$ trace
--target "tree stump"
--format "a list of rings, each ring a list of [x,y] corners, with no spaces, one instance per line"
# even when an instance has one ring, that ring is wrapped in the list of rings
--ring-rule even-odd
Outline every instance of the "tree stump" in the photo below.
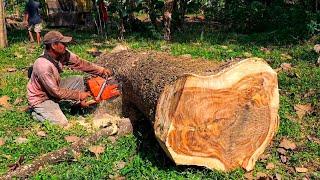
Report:
[[[200,59],[196,60],[186,57],[174,57],[164,53],[121,51],[121,52],[102,55],[98,62],[103,66],[114,68],[116,76],[122,80],[124,101],[129,101],[133,103],[150,119],[153,124],[155,134],[161,146],[170,158],[178,165],[196,165],[224,171],[230,171],[240,166],[249,171],[253,169],[256,161],[263,152],[272,139],[279,125],[278,113],[279,101],[277,74],[266,62],[258,58],[250,58],[239,61],[223,62],[219,63]]]

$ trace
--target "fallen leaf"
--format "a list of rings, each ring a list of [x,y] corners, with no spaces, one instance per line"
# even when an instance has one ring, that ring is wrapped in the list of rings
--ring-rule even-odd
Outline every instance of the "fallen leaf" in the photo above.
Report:
[[[292,70],[292,66],[291,63],[282,63],[280,66],[283,71],[288,72]]]
[[[269,154],[262,154],[259,158],[260,160],[264,160],[268,159],[271,155]]]
[[[28,112],[29,108],[29,106],[19,106],[17,109],[18,111],[23,112]]]
[[[282,156],[281,154],[280,159],[282,163],[286,163],[287,161],[287,157],[283,155]]]
[[[64,126],[63,129],[67,130],[73,127],[74,125],[72,123],[68,123],[67,126]]]
[[[98,47],[103,45],[103,43],[93,43],[94,46],[98,46]]]
[[[111,141],[112,144],[116,142],[117,138],[114,136],[110,136],[107,138],[110,142]]]
[[[266,169],[271,170],[275,168],[275,165],[273,163],[269,163],[266,165]]]
[[[9,72],[14,72],[18,70],[15,68],[7,68],[6,71]]]
[[[308,140],[318,144],[320,144],[320,139],[319,139],[314,136],[307,136]]]
[[[88,129],[91,128],[91,124],[86,122],[85,120],[78,120],[77,123],[82,126]]]
[[[249,180],[253,180],[254,179],[253,175],[253,171],[245,173],[244,178],[245,176],[245,179]]]
[[[14,52],[14,56],[19,59],[23,57],[23,55],[22,55],[18,52]]]
[[[270,54],[270,50],[268,48],[262,47],[259,49],[267,54]]]
[[[308,169],[307,168],[299,167],[295,167],[296,172],[300,173],[304,173],[308,172]]]
[[[266,178],[269,176],[265,173],[261,172],[257,172],[256,177],[258,179],[262,178]]]
[[[17,105],[21,103],[22,101],[23,103],[23,99],[21,98],[16,98],[16,99],[13,104],[13,105]]]
[[[122,51],[125,51],[129,49],[127,46],[119,44],[120,45],[118,45],[110,51],[112,52],[110,53],[118,53]]]
[[[283,60],[291,60],[292,58],[293,57],[287,54],[283,53],[282,53],[280,58]]]
[[[228,49],[228,46],[223,45],[219,47],[223,48],[221,49]]]
[[[19,144],[25,143],[29,140],[27,138],[23,137],[17,137],[15,141],[18,145]]]
[[[12,156],[10,155],[4,154],[0,155],[6,158],[6,159],[11,160],[12,158]]]
[[[316,95],[316,90],[314,89],[309,89],[307,93],[305,93],[303,97],[306,98],[311,97],[315,95]]]
[[[277,172],[275,176],[276,180],[281,180],[282,178],[283,177],[279,174]]]
[[[38,130],[37,135],[41,137],[46,137],[47,136],[45,132],[43,131],[39,131]]]
[[[81,139],[79,137],[75,136],[67,136],[64,138],[67,142],[72,143],[74,143],[79,141]]]
[[[284,155],[285,155],[287,151],[283,148],[278,148],[277,151],[279,154]]]
[[[289,149],[293,150],[296,149],[296,144],[294,142],[287,140],[289,139],[284,138],[283,139],[280,144],[279,147],[281,147],[288,150]]]
[[[99,155],[99,154],[103,153],[105,149],[105,147],[101,146],[91,146],[90,148],[89,146],[89,151],[95,154],[97,158]]]
[[[294,105],[294,109],[295,109],[297,114],[300,119],[302,119],[305,114],[310,113],[313,109],[310,103],[308,104],[304,104],[304,105],[302,104],[298,104]]]
[[[184,54],[182,55],[181,56],[181,57],[186,58],[192,58],[192,55],[188,54]]]
[[[114,170],[116,171],[124,168],[126,164],[127,163],[123,161],[119,161],[115,163]]]
[[[253,55],[249,52],[245,52],[242,54],[246,57],[252,57]]]
[[[81,153],[74,150],[72,150],[73,155],[74,159],[78,161],[80,159],[82,154]]]
[[[94,47],[90,49],[88,49],[85,51],[95,57],[100,55],[101,54],[103,53],[96,48]]]
[[[5,140],[2,138],[0,138],[0,146],[3,146],[5,144]]]
[[[8,103],[8,101],[10,98],[9,97],[5,95],[6,96],[2,96],[0,99],[0,106],[4,107],[6,109],[11,109],[11,104]]]

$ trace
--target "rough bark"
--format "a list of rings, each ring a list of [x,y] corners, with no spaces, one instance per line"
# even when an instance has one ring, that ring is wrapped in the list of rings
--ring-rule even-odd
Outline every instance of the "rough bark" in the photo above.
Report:
[[[0,0],[0,48],[3,48],[7,46],[8,45],[7,36],[6,25],[5,20],[5,16],[4,1],[2,0]]]
[[[164,27],[164,39],[168,41],[172,40],[171,39],[171,27],[172,15],[174,7],[174,5],[176,2],[176,0],[165,0],[164,7],[164,13],[163,17]]]
[[[162,147],[168,155],[176,164],[205,166],[211,169],[216,169],[226,171],[232,170],[241,166],[247,170],[252,170],[256,161],[272,139],[278,127],[278,112],[279,101],[277,75],[273,69],[262,59],[254,58],[224,63],[218,63],[202,60],[194,60],[187,57],[173,57],[167,54],[153,52],[141,53],[126,51],[104,55],[100,57],[99,63],[104,66],[114,68],[119,79],[123,80],[123,93],[124,101],[129,101],[135,104],[152,122],[156,136]]]
[[[103,137],[110,136],[114,131],[113,127],[109,126],[98,131],[92,135],[86,138],[82,139],[68,147],[63,148],[49,153],[42,156],[35,160],[30,164],[24,165],[19,167],[15,170],[7,173],[1,176],[0,175],[0,179],[4,179],[23,178],[23,179],[28,177],[42,168],[47,165],[52,164],[70,159],[72,157],[74,157],[74,153],[79,153],[86,147],[94,143]],[[132,132],[132,127],[130,121],[127,119],[122,119],[118,124],[119,128],[118,129],[117,136],[122,136],[128,134]]]

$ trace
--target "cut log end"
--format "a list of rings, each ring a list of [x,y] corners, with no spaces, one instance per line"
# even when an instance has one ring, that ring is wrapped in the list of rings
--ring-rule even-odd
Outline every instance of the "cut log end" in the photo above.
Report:
[[[252,58],[238,62],[216,74],[208,76],[200,76],[193,74],[187,74],[179,79],[174,84],[166,86],[158,101],[154,126],[156,135],[160,143],[166,152],[173,160],[176,164],[205,166],[211,169],[216,169],[224,171],[232,170],[240,166],[248,170],[252,170],[258,157],[264,150],[271,140],[278,126],[278,118],[277,114],[279,101],[277,75],[270,66],[260,59],[256,58]]]

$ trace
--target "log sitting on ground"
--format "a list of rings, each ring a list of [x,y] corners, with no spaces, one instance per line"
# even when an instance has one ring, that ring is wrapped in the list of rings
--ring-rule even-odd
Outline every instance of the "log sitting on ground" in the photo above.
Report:
[[[124,101],[129,101],[133,103],[150,119],[153,124],[156,137],[169,157],[178,165],[196,165],[224,171],[229,171],[241,166],[249,171],[253,169],[256,161],[263,152],[274,136],[279,124],[278,117],[279,98],[277,76],[276,72],[264,61],[258,58],[252,58],[224,63],[218,63],[202,60],[196,60],[186,57],[174,57],[164,53],[123,51],[117,53],[105,54],[101,56],[98,62],[104,66],[114,68],[116,76],[123,80],[123,93]]]

